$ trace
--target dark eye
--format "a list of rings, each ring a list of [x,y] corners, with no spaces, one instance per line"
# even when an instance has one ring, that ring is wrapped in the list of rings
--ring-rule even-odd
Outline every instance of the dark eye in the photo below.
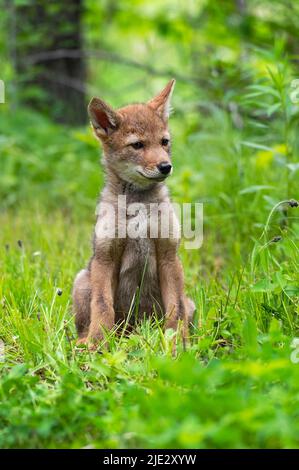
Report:
[[[161,141],[162,146],[167,146],[169,143],[169,139],[165,138],[164,137]]]
[[[131,144],[131,145],[134,149],[138,150],[136,149],[140,149],[144,147],[144,144],[142,142],[138,141]]]

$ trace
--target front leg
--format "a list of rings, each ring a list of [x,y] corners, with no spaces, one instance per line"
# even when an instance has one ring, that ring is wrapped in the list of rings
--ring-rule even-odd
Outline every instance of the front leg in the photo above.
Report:
[[[90,323],[87,341],[91,343],[95,343],[103,339],[105,331],[112,329],[115,323],[115,314],[113,304],[115,285],[115,264],[111,259],[107,260],[95,256],[92,261],[90,268],[91,290],[91,314]]]
[[[157,251],[158,268],[160,287],[165,313],[165,329],[171,328],[177,330],[179,320],[182,320],[183,324],[184,336],[187,323],[186,306],[186,301],[184,291],[184,281],[182,265],[177,255],[177,248],[175,244],[170,242],[167,247],[167,240],[158,242]]]

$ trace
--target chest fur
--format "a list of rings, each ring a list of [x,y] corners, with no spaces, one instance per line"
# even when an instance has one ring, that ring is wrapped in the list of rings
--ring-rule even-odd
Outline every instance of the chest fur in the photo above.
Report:
[[[114,209],[116,216],[111,218],[110,212],[104,207],[100,212],[96,228],[96,236],[95,245],[98,252],[115,253],[115,259],[118,265],[114,306],[117,319],[126,318],[128,313],[132,309],[140,315],[151,315],[155,310],[159,316],[163,309],[159,282],[156,243],[157,235],[159,231],[160,221],[173,218],[172,207],[169,201],[167,190],[164,185],[151,191],[139,193],[130,191],[121,195],[121,207],[119,194],[115,194],[106,188],[103,193],[102,203],[109,203]],[[114,226],[115,222],[117,227],[116,236],[108,239],[104,236],[105,232],[102,228]],[[162,202],[167,213],[162,215],[156,209]],[[124,238],[119,239],[119,233],[126,234]]]
[[[150,315],[153,311],[153,305],[157,310],[161,311],[161,296],[159,284],[155,241],[150,238],[142,236],[144,233],[144,227],[142,222],[139,227],[141,236],[138,236],[138,228],[136,228],[135,238],[127,238],[121,259],[118,277],[118,283],[115,306],[115,310],[121,316],[130,310],[130,308],[138,312],[138,315]]]

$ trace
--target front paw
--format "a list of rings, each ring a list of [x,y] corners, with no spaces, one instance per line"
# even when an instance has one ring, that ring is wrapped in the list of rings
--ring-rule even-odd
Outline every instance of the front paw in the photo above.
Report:
[[[87,338],[87,343],[89,351],[98,351],[100,347],[102,349],[106,347],[107,347],[107,343],[104,339],[103,335],[100,333],[99,333],[96,335],[89,334]]]
[[[96,339],[90,336],[85,336],[87,337],[80,338],[77,340],[76,345],[78,347],[81,349],[82,347],[86,348],[90,351],[97,351],[100,341],[99,339]]]
[[[88,341],[88,338],[86,337],[81,337],[83,338],[79,338],[76,342],[76,346],[87,345]]]
[[[167,317],[165,323],[164,327],[165,333],[168,329],[169,330],[177,331],[178,325],[178,318],[177,314],[173,314],[173,315]]]
[[[94,341],[90,341],[92,340],[88,341],[88,350],[92,352],[96,352],[97,351],[99,347],[99,343]]]

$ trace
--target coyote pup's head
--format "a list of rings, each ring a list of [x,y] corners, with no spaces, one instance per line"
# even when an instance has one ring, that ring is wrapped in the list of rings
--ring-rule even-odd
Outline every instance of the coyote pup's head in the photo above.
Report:
[[[115,110],[99,98],[93,98],[89,104],[88,110],[95,136],[102,142],[106,167],[122,180],[131,183],[141,188],[145,188],[157,182],[162,181],[171,174],[172,168],[170,157],[170,135],[168,129],[168,121],[170,110],[170,100],[176,80],[171,80],[157,96],[145,104],[134,104]]]

